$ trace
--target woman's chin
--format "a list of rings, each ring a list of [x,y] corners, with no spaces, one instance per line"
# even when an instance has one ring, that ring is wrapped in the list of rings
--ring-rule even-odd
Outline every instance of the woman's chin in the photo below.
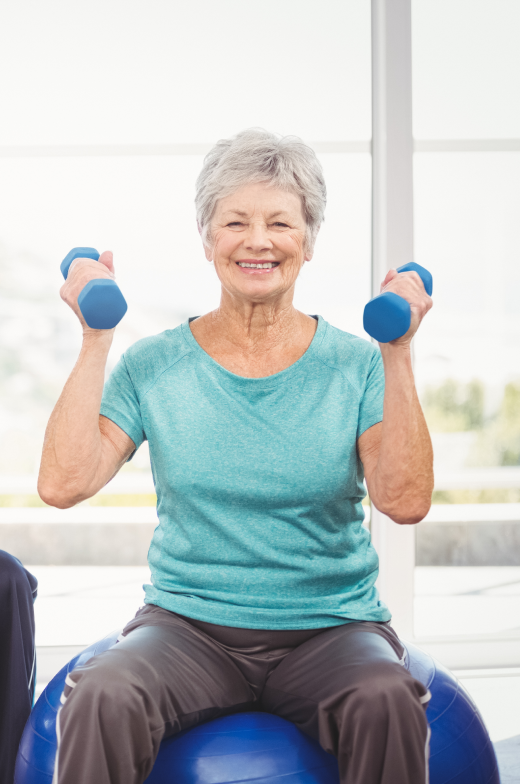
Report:
[[[238,281],[235,287],[244,298],[267,298],[285,293],[285,287],[281,285],[280,278],[276,279],[272,277],[263,276],[254,277],[252,276],[245,280]]]

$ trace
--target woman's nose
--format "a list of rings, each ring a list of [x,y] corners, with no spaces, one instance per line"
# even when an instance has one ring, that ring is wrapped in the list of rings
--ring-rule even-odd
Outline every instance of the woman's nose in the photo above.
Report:
[[[250,225],[247,238],[245,243],[247,248],[253,251],[258,252],[262,250],[269,249],[272,247],[272,243],[269,237],[269,233],[266,225],[260,222],[255,222]]]

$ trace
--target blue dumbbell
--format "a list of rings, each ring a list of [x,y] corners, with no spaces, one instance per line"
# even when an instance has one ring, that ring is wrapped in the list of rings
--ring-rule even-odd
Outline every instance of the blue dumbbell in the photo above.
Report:
[[[411,319],[411,311],[409,303],[403,298],[392,292],[385,292],[371,299],[364,308],[363,325],[366,332],[380,343],[387,343],[404,335],[410,327]],[[424,267],[412,262],[396,269],[398,273],[410,271],[418,272],[428,296],[432,295],[433,282],[432,275]]]
[[[88,326],[94,329],[112,329],[118,324],[125,314],[128,306],[120,289],[113,279],[100,278],[89,281],[84,287],[78,297],[78,304],[82,314]],[[64,278],[66,279],[72,262],[78,258],[88,258],[97,261],[100,255],[96,249],[87,247],[76,247],[69,252],[61,264],[60,268]]]

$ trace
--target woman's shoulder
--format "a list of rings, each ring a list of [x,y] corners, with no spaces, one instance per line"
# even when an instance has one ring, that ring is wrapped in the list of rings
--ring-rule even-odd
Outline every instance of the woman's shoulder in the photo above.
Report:
[[[353,385],[358,390],[362,390],[365,386],[367,378],[372,371],[378,367],[381,362],[381,356],[379,347],[364,338],[342,330],[325,322],[326,327],[324,337],[319,348],[319,358],[321,362],[331,369],[342,373]]]
[[[365,364],[379,358],[380,354],[380,350],[375,344],[364,338],[345,331],[333,326],[329,323],[325,321],[325,328],[324,337],[320,346],[320,355],[324,359],[339,366],[350,365],[354,362],[358,362]]]
[[[182,325],[172,329],[166,330],[158,334],[147,337],[137,341],[125,351],[123,357],[128,371],[134,380],[145,382],[154,380],[163,372],[179,361],[191,351],[184,337]]]

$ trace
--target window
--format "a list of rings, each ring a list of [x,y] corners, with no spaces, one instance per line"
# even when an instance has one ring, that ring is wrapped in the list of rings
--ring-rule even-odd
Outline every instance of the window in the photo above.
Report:
[[[514,659],[518,638],[516,616],[520,600],[519,540],[520,498],[520,314],[515,295],[520,273],[518,213],[520,205],[520,111],[515,97],[520,89],[520,56],[516,34],[520,20],[520,5],[512,0],[416,0],[412,3],[413,33],[415,241],[416,260],[433,272],[435,305],[416,341],[416,377],[435,446],[436,490],[430,519],[417,531],[416,634],[438,637],[437,649],[449,659],[460,654],[476,666],[504,666]],[[495,647],[478,647],[476,642],[488,633]]]

